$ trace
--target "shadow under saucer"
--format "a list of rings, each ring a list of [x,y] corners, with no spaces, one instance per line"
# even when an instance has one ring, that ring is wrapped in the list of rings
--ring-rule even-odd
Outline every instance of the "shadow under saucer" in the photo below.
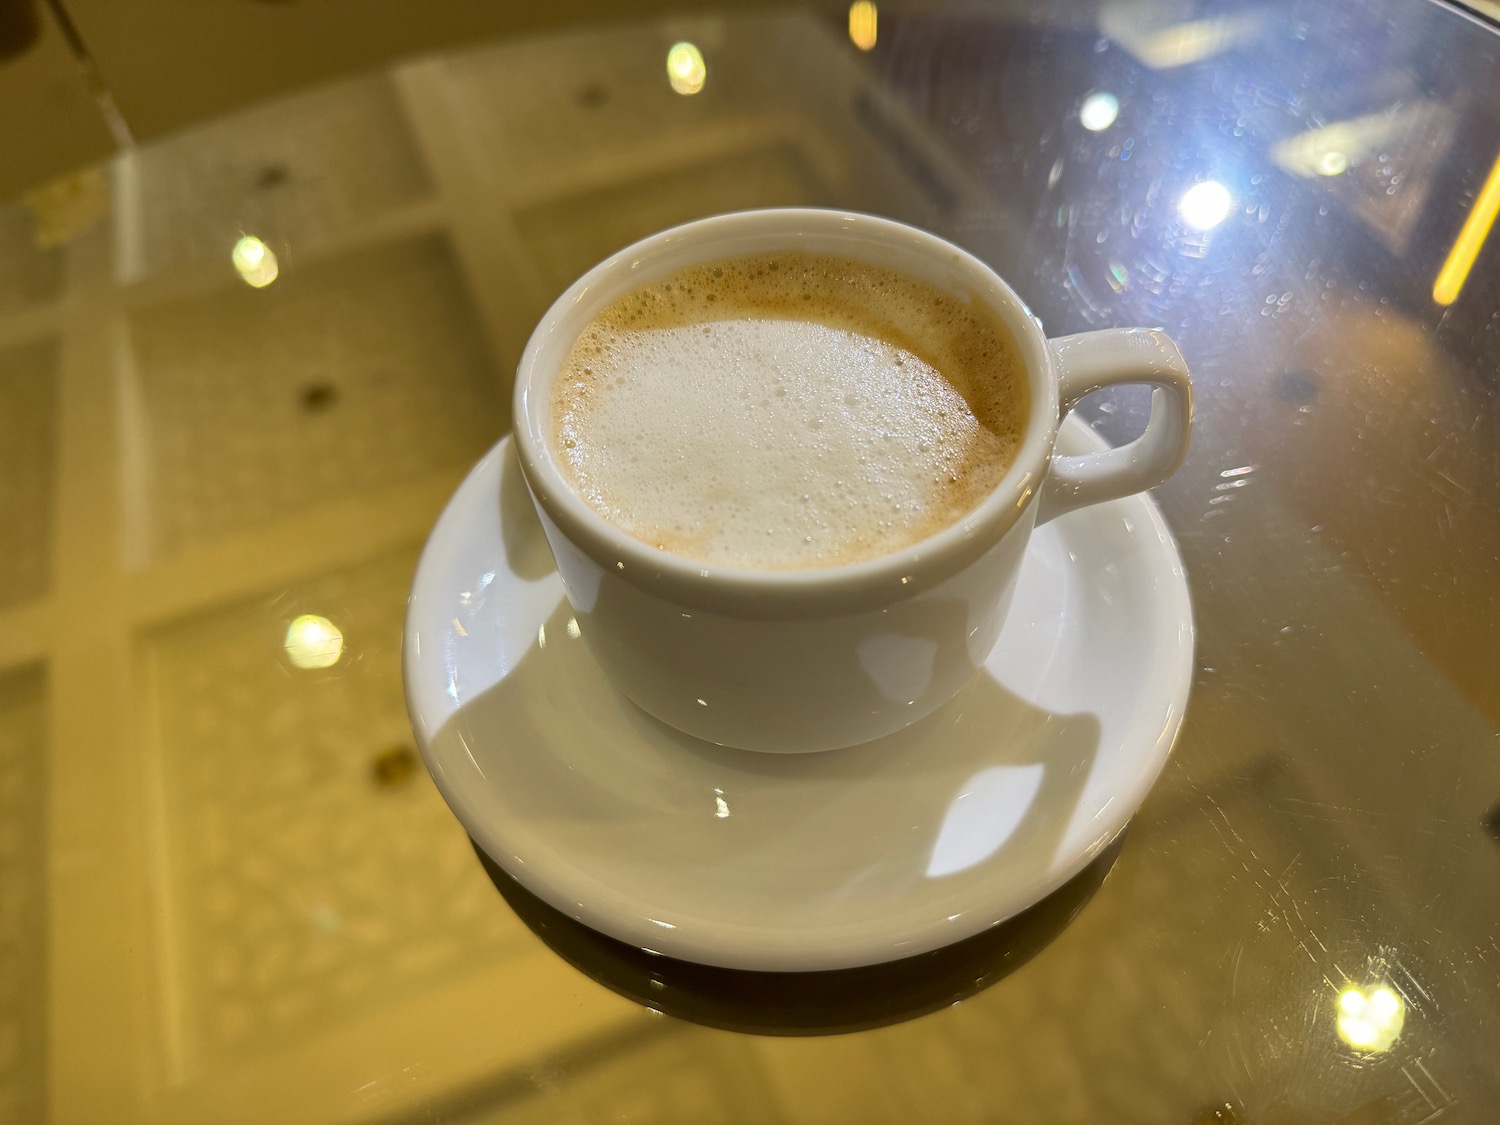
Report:
[[[598,932],[542,901],[493,862],[477,844],[473,846],[491,881],[521,920],[564,960],[605,987],[647,1007],[684,1020],[731,1031],[766,1035],[803,1036],[849,1033],[894,1024],[936,1011],[980,992],[1013,973],[1060,935],[1098,890],[1119,855],[1128,828],[1070,881],[1031,907],[977,935],[936,950],[895,961],[847,969],[807,972],[759,972],[703,965],[654,954]]]

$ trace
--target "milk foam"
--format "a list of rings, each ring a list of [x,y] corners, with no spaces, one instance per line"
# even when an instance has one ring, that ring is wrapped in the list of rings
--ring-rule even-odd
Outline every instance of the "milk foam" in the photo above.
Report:
[[[739,258],[688,269],[622,297],[598,315],[574,345],[553,391],[554,445],[578,494],[608,521],[642,541],[676,555],[730,567],[779,570],[837,565],[878,556],[917,542],[961,518],[994,488],[1014,457],[1025,415],[1026,393],[1015,346],[993,312],[898,273],[829,256],[783,253]]]

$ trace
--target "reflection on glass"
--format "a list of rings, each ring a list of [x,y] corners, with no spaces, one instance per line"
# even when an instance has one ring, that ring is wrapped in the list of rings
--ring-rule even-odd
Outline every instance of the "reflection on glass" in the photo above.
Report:
[[[1341,151],[1334,150],[1321,154],[1318,158],[1315,165],[1316,171],[1321,175],[1330,177],[1339,175],[1346,171],[1349,165],[1349,161],[1347,155]]]
[[[1500,157],[1497,158],[1434,284],[1433,300],[1440,305],[1450,305],[1456,300],[1500,210]]]
[[[1110,0],[1100,11],[1099,25],[1104,34],[1116,40],[1132,55],[1152,69],[1166,69],[1192,64],[1217,55],[1249,41],[1259,34],[1264,18],[1260,12],[1249,12],[1162,25],[1156,6],[1148,0]]]
[[[706,81],[706,64],[700,50],[693,44],[685,41],[674,44],[668,52],[666,65],[669,82],[675,92],[682,95],[694,95],[701,91]]]
[[[1269,153],[1277,165],[1291,174],[1302,177],[1339,175],[1393,146],[1404,146],[1405,139],[1417,133],[1431,133],[1440,129],[1444,109],[1435,102],[1417,102],[1350,119],[1332,122],[1277,141]]]
[[[862,51],[869,51],[876,45],[878,30],[877,26],[878,16],[876,4],[867,0],[857,0],[849,7],[848,20],[849,37],[856,47]]]
[[[326,618],[315,615],[302,615],[293,620],[287,629],[284,640],[284,648],[291,663],[298,668],[309,669],[320,669],[330,667],[338,662],[343,653],[344,643],[342,632]]]
[[[255,288],[264,288],[276,280],[279,275],[279,266],[274,252],[259,238],[247,235],[240,238],[234,245],[231,256],[234,267],[246,283]]]
[[[1103,131],[1113,124],[1118,117],[1119,103],[1115,95],[1106,91],[1096,91],[1087,96],[1080,107],[1079,120],[1085,129],[1095,132]]]
[[[1366,990],[1351,986],[1342,991],[1338,998],[1337,1032],[1342,1040],[1357,1049],[1370,1052],[1383,1052],[1392,1046],[1401,1033],[1404,1022],[1404,1001],[1391,989],[1383,984]]]
[[[1227,218],[1233,205],[1233,200],[1227,188],[1217,181],[1210,180],[1196,184],[1185,192],[1178,204],[1178,212],[1183,221],[1194,230],[1206,231],[1218,226]]]

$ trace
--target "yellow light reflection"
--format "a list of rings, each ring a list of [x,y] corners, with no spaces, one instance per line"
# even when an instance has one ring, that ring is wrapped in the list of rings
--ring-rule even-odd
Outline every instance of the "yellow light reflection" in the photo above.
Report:
[[[1451,305],[1456,300],[1500,210],[1500,155],[1496,160],[1434,284],[1432,295],[1435,302],[1444,306]]]
[[[1393,107],[1359,117],[1327,123],[1278,141],[1270,149],[1271,159],[1285,171],[1305,179],[1314,176],[1335,177],[1370,160],[1378,154],[1407,144],[1405,138],[1445,133],[1449,110],[1436,101],[1418,101],[1410,104],[1398,103]]]
[[[1404,1002],[1392,989],[1384,985],[1378,985],[1366,990],[1351,986],[1343,990],[1338,997],[1337,1031],[1342,1040],[1358,1050],[1375,1053],[1388,1050],[1400,1036],[1404,1023]]]
[[[342,632],[326,618],[315,615],[302,615],[293,620],[287,629],[284,640],[284,648],[291,663],[301,669],[318,669],[330,667],[338,662],[343,653],[344,641]]]
[[[667,53],[666,66],[670,86],[679,95],[694,95],[701,91],[706,81],[706,64],[700,50],[693,44],[685,41],[674,44]]]
[[[1343,151],[1333,150],[1321,154],[1318,158],[1315,166],[1318,173],[1323,176],[1330,177],[1339,175],[1346,171],[1349,165],[1349,161],[1347,156]]]
[[[857,0],[849,7],[848,18],[848,30],[850,39],[860,51],[869,51],[876,45],[878,32],[878,13],[876,4],[867,0]]]
[[[1100,7],[1099,26],[1105,35],[1117,41],[1131,54],[1152,69],[1168,69],[1203,61],[1256,38],[1265,22],[1265,16],[1258,11],[1162,25],[1153,5],[1143,0],[1108,0]]]
[[[275,281],[279,275],[279,266],[274,252],[258,238],[248,235],[240,238],[233,247],[231,259],[235,269],[246,283],[255,288],[263,288]]]

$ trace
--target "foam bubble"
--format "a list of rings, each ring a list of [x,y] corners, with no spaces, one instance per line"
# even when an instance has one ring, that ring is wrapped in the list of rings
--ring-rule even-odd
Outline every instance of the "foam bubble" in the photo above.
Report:
[[[644,542],[674,554],[721,565],[765,569],[796,569],[835,565],[886,554],[927,537],[962,517],[992,490],[1016,454],[1027,398],[1019,360],[1004,326],[989,310],[897,273],[831,256],[780,253],[734,259],[685,270],[620,298],[596,317],[574,345],[553,390],[554,444],[579,495],[612,523]]]

